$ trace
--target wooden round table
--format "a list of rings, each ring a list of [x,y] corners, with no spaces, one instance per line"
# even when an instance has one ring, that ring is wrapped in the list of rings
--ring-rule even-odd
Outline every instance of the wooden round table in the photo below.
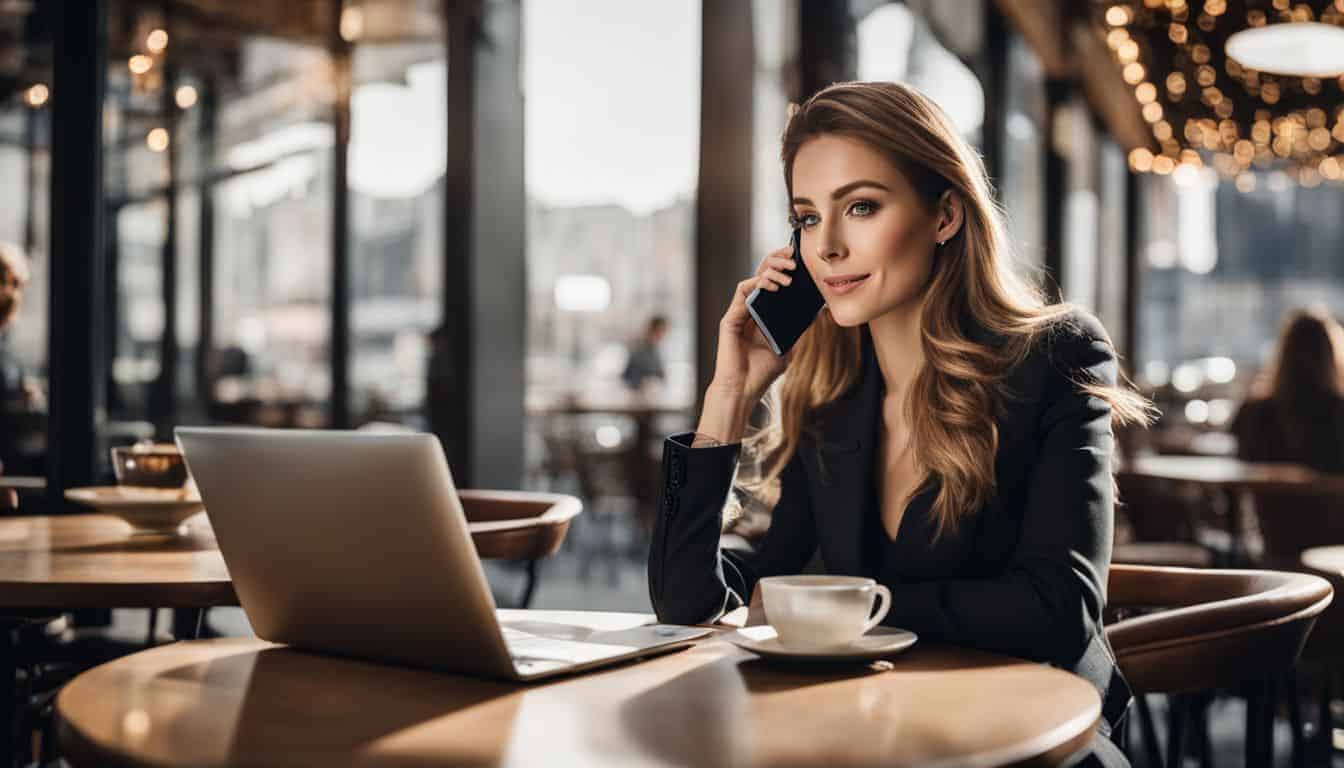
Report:
[[[122,608],[147,607],[200,608],[238,604],[229,576],[210,528],[202,515],[188,519],[184,535],[172,538],[132,536],[128,524],[107,514],[0,518],[0,610],[22,608]]]
[[[185,642],[138,653],[83,673],[64,688],[57,701],[61,748],[72,765],[235,766],[284,764],[292,766],[529,765],[827,765],[996,766],[1024,761],[1053,765],[1087,744],[1101,716],[1098,694],[1085,680],[1056,669],[1001,656],[936,645],[920,645],[888,662],[828,667],[774,666],[715,637],[670,655],[534,685],[505,683],[302,653],[255,639],[231,639]],[[652,621],[651,615],[501,610],[501,617],[615,629]]]

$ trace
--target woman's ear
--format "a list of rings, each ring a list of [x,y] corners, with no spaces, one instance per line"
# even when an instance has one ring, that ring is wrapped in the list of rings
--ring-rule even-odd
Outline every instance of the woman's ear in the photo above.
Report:
[[[964,219],[964,207],[961,197],[953,190],[946,190],[940,196],[936,207],[938,227],[936,234],[936,241],[940,244],[944,243],[956,235],[961,229]]]

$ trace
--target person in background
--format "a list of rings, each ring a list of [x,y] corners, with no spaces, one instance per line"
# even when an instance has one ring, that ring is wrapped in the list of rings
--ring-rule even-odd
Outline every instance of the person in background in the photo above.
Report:
[[[29,278],[28,262],[19,249],[10,243],[0,242],[0,400],[5,410],[25,409],[34,405],[40,398],[40,392],[33,381],[27,376],[21,363],[8,347],[8,334],[18,315]]]
[[[7,461],[21,472],[28,468],[18,446],[27,428],[24,416],[44,408],[44,398],[40,387],[27,373],[22,363],[10,348],[8,341],[9,333],[17,319],[30,274],[27,261],[19,248],[10,243],[0,242],[0,462]],[[0,493],[0,509],[17,508],[17,499],[12,490]]]
[[[1279,337],[1272,366],[1234,417],[1230,431],[1238,438],[1238,455],[1243,461],[1288,462],[1306,465],[1325,473],[1344,473],[1344,366],[1340,361],[1344,350],[1344,331],[1325,308],[1314,307],[1290,312]]]
[[[639,389],[647,378],[655,378],[661,381],[665,376],[664,367],[658,345],[666,334],[667,320],[664,316],[656,315],[649,319],[643,334],[630,348],[628,362],[622,374],[623,381],[632,389]]]

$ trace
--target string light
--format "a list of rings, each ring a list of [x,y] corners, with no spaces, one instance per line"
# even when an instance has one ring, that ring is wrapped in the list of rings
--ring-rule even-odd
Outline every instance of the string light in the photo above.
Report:
[[[1131,151],[1128,158],[1131,169],[1137,172],[1148,172],[1152,170],[1154,161],[1154,155],[1148,148],[1140,147]]]
[[[181,85],[175,92],[175,102],[180,109],[189,109],[197,103],[198,98],[198,94],[195,88],[189,85]]]
[[[36,109],[45,105],[49,98],[49,89],[44,83],[36,83],[28,88],[25,92],[24,98],[29,107]]]
[[[154,152],[163,152],[168,148],[169,142],[169,136],[167,130],[161,127],[157,127],[148,132],[146,139],[146,144],[149,149]]]
[[[168,44],[168,35],[166,31],[162,29],[154,29],[147,35],[146,42],[146,48],[153,54],[161,54],[166,48]]]
[[[130,57],[128,61],[128,67],[131,72],[137,75],[142,75],[148,72],[152,68],[153,60],[148,56],[141,54],[137,54]]]
[[[1344,88],[1344,74],[1321,77],[1296,77],[1259,71],[1225,54],[1219,46],[1216,59],[1211,45],[1241,27],[1243,12],[1246,26],[1261,27],[1271,23],[1313,21],[1344,26],[1344,0],[1332,0],[1324,9],[1294,0],[1272,0],[1272,6],[1248,10],[1227,0],[1144,0],[1142,4],[1111,0],[1095,18],[1125,82],[1131,86],[1142,117],[1150,126],[1155,145],[1132,149],[1127,156],[1129,168],[1136,173],[1175,174],[1186,181],[1207,165],[1209,174],[1233,182],[1242,193],[1256,190],[1259,180],[1256,168],[1278,173],[1281,185],[1295,181],[1309,187],[1327,183],[1344,183],[1344,102],[1330,106],[1320,102],[1326,89]],[[1310,101],[1295,110],[1305,95]]]

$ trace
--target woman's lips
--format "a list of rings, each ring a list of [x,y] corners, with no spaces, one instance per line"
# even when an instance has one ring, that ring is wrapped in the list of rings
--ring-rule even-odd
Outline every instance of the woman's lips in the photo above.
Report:
[[[825,278],[823,281],[827,288],[829,293],[837,296],[844,295],[856,289],[864,283],[869,278],[870,274],[862,274],[858,275],[843,275]]]

